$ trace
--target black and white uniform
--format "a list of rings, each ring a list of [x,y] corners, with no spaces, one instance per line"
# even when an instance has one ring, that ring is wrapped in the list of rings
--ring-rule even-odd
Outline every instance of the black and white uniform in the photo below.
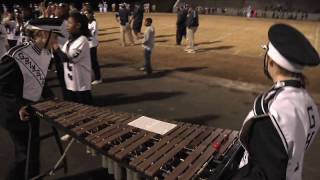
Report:
[[[10,49],[6,55],[2,59],[2,63],[7,63],[19,65],[19,69],[23,78],[23,92],[22,97],[27,100],[34,102],[38,101],[40,99],[44,85],[47,72],[51,57],[51,53],[47,50],[42,50],[35,45],[31,42],[25,42],[25,43]]]
[[[88,23],[88,28],[91,34],[91,35],[89,38],[89,43],[91,59],[91,63],[94,75],[94,80],[100,80],[101,78],[100,65],[99,67],[97,52],[97,48],[99,43],[98,38],[98,27],[97,22],[95,19]]]
[[[298,79],[285,81],[277,82],[269,91],[257,97],[254,103],[253,109],[248,115],[243,124],[240,134],[240,140],[246,151],[241,161],[240,166],[242,169],[241,176],[246,177],[245,179],[253,179],[257,180],[264,179],[270,179],[275,180],[279,179],[294,180],[301,180],[303,167],[304,154],[314,139],[317,132],[319,131],[320,123],[318,108],[313,100]]]
[[[244,121],[239,137],[245,152],[239,166],[240,168],[232,180],[302,180],[303,163],[305,152],[309,149],[319,130],[320,125],[320,121],[318,108],[314,101],[308,93],[304,86],[304,79],[302,73],[305,66],[313,67],[319,65],[320,61],[318,53],[304,35],[294,28],[285,24],[276,24],[271,26],[268,32],[269,42],[264,62],[265,75],[276,82],[270,90],[262,94],[256,98],[253,108]],[[286,71],[290,75],[284,75],[277,71],[281,68]],[[278,80],[278,75],[283,75],[283,80]],[[269,69],[273,70],[271,74]],[[270,66],[273,62],[274,66]]]
[[[80,103],[91,104],[91,79],[92,81],[91,74],[92,70],[91,69],[91,63],[90,50],[89,43],[87,37],[82,35],[77,37],[73,37],[72,40],[68,40],[63,47],[62,51],[65,55],[64,64],[63,62],[64,70],[64,76],[66,87],[69,95],[67,95],[66,100],[75,101]]]
[[[0,59],[0,125],[9,132],[10,137],[14,143],[15,149],[15,158],[12,163],[10,171],[6,179],[14,180],[19,179],[24,179],[24,174],[26,165],[27,153],[27,147],[29,128],[28,123],[31,123],[32,131],[31,139],[38,138],[39,136],[39,123],[36,119],[32,119],[28,122],[24,122],[20,120],[19,113],[20,108],[40,99],[45,82],[47,71],[51,57],[51,54],[46,50],[41,50],[31,42],[27,42],[12,48]],[[40,147],[38,141],[33,141],[31,148],[29,177],[36,176],[39,172],[39,151]]]

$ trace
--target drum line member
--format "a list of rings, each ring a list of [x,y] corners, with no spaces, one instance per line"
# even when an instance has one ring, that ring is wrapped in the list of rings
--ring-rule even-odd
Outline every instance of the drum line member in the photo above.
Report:
[[[56,41],[58,35],[62,35],[59,31],[62,21],[43,18],[44,19],[36,19],[29,22],[27,29],[33,31],[33,38],[34,42],[26,42],[21,45],[16,46],[10,49],[0,60],[0,122],[1,126],[8,131],[14,145],[15,157],[13,161],[9,172],[6,178],[8,180],[22,180],[26,177],[32,177],[39,174],[39,154],[40,148],[38,139],[39,137],[39,122],[37,119],[31,118],[27,109],[30,103],[36,102],[40,99],[45,83],[45,78],[47,74],[47,70],[51,59],[51,54],[49,50]],[[29,143],[30,150],[29,159],[29,168],[26,168],[28,141]]]
[[[100,68],[98,61],[97,52],[97,48],[99,43],[98,40],[98,27],[96,19],[94,17],[94,12],[91,10],[87,10],[89,11],[85,11],[85,15],[86,15],[89,21],[88,26],[88,28],[90,32],[89,45],[90,49],[91,63],[94,76],[94,79],[91,84],[94,85],[96,85],[102,83],[101,73]]]
[[[304,155],[314,140],[320,126],[319,112],[316,104],[309,94],[306,89],[305,77],[302,73],[305,66],[315,66],[320,63],[320,59],[318,53],[307,39],[297,30],[289,25],[281,24],[275,24],[270,28],[268,33],[269,41],[264,62],[264,68],[266,76],[275,83],[270,90],[258,96],[255,101],[253,108],[244,121],[240,134],[240,141],[242,145],[246,150],[240,164],[240,168],[232,180],[301,180],[303,167]]]

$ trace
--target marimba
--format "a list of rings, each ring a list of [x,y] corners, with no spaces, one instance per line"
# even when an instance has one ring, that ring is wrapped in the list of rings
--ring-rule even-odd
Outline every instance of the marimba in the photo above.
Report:
[[[176,126],[164,134],[160,134],[132,126],[128,124],[141,117],[141,115],[119,112],[103,107],[95,107],[71,102],[51,100],[32,105],[32,108],[36,116],[43,120],[47,121],[73,138],[91,148],[103,156],[103,166],[108,169],[109,174],[114,174],[115,179],[164,179],[168,180],[181,179],[223,179],[233,171],[236,165],[235,160],[237,156],[242,149],[237,138],[238,131],[229,130],[181,122],[169,121],[164,121]]]

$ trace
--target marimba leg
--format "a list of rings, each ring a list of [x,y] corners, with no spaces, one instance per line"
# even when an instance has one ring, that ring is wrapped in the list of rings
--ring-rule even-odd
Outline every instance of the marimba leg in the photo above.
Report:
[[[106,156],[102,155],[102,167],[106,169],[108,168],[108,158]]]
[[[110,174],[114,174],[113,161],[113,160],[109,158],[107,159],[108,167],[108,173]]]
[[[114,167],[114,176],[115,180],[122,180],[123,176],[123,172],[122,171],[123,169],[120,165],[120,164],[114,161],[113,163]]]
[[[129,180],[133,180],[133,173],[130,169],[126,168],[126,179]]]

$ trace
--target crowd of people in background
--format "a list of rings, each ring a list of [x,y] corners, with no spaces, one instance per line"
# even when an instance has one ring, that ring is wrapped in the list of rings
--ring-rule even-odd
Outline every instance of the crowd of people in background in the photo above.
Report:
[[[134,9],[135,4],[133,7],[131,4],[123,2],[124,3],[116,4],[117,3],[108,4],[107,1],[103,0],[104,1],[100,1],[98,5],[99,11],[101,13],[105,13],[109,11],[111,12],[115,12],[120,9],[120,6],[123,5],[128,9],[131,10],[132,8]],[[144,11],[144,12],[148,13],[152,12],[156,12],[156,4],[144,3],[138,3],[141,4],[142,8]]]
[[[308,19],[309,13],[305,11],[298,9],[292,9],[277,5],[266,6],[265,8],[261,9],[259,9],[252,5],[249,5],[242,8],[217,7],[203,6],[196,6],[195,8],[199,14],[216,15],[232,15],[236,16],[255,17],[269,18],[280,19],[289,19],[300,20],[304,20]],[[187,4],[183,3],[173,9],[173,11],[177,12],[180,6],[184,6]]]

